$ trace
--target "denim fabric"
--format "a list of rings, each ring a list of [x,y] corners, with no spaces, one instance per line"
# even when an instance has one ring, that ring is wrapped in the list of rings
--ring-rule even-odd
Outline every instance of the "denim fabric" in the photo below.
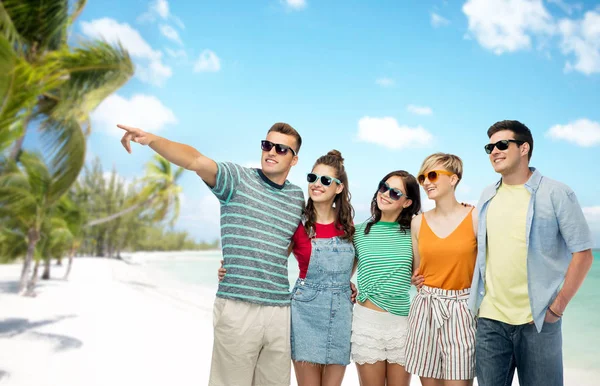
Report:
[[[322,364],[335,364],[346,365],[350,363],[350,359],[352,308],[350,282],[355,253],[352,243],[335,237],[327,239],[312,239],[312,252],[306,277],[305,279],[298,279],[292,292],[291,313],[291,343],[293,360]]]
[[[574,192],[568,186],[543,176],[534,168],[530,168],[533,173],[524,186],[531,194],[526,223],[528,288],[532,314],[537,332],[541,331],[548,305],[554,300],[563,281],[573,253],[591,249],[593,244],[590,230]],[[476,315],[485,294],[486,254],[487,227],[486,222],[487,210],[500,185],[500,181],[484,190],[479,202],[478,244],[478,252],[476,266],[474,272],[469,303],[470,308]]]
[[[478,386],[511,386],[516,367],[520,386],[563,386],[563,373],[561,319],[555,323],[544,323],[542,331],[538,332],[534,324],[512,325],[485,318],[479,318],[476,336],[476,373]]]

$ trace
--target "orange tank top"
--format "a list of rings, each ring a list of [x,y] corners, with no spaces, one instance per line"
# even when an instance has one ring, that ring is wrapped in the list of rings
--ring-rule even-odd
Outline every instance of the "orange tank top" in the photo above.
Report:
[[[449,290],[458,290],[470,288],[477,255],[477,240],[473,229],[472,210],[451,234],[444,238],[438,237],[430,228],[423,213],[418,242],[420,261],[419,271],[424,277],[424,285]]]

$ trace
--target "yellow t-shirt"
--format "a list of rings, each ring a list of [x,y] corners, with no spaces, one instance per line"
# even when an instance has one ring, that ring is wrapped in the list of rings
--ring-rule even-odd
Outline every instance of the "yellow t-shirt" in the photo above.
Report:
[[[502,184],[489,205],[486,222],[487,226],[487,247],[485,283],[486,292],[479,311],[479,316],[514,325],[526,324],[533,321],[528,293],[527,266],[526,218],[531,195],[523,185],[510,185]]]

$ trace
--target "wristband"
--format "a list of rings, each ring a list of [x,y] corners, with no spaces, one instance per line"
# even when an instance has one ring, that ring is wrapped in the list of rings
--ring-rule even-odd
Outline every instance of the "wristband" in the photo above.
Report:
[[[564,315],[560,314],[559,314],[552,310],[550,306],[549,305],[548,309],[551,314],[558,318],[560,318]]]

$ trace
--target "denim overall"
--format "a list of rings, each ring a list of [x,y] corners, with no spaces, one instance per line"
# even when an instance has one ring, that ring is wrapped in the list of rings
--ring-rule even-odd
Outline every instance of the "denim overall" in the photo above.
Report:
[[[350,363],[350,348],[352,313],[353,305],[351,301],[350,281],[355,255],[355,251],[352,243],[337,237],[320,239],[316,238],[311,239],[312,251],[306,277],[305,279],[298,279],[292,292],[291,311],[291,341],[292,359],[296,361],[302,361],[320,364],[333,364],[346,365]]]

